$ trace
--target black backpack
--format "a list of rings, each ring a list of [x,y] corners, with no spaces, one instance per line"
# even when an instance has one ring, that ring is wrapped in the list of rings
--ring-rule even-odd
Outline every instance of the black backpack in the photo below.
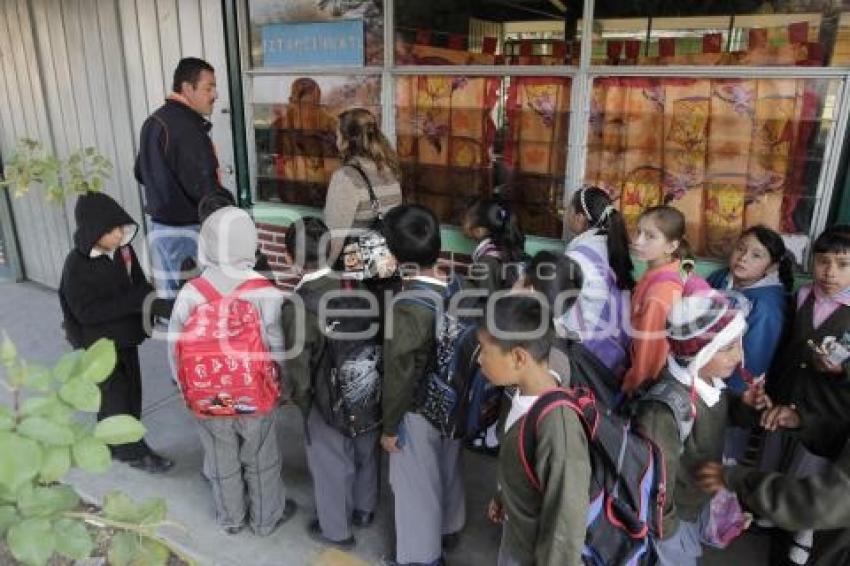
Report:
[[[581,386],[589,388],[593,393],[597,402],[609,409],[618,409],[621,403],[620,380],[596,355],[580,342],[566,338],[558,337],[552,346],[564,353],[569,360],[570,370],[570,385],[575,386]]]
[[[588,442],[591,470],[589,501],[586,523],[587,531],[582,557],[585,565],[600,566],[614,564],[643,565],[655,564],[657,560],[652,540],[662,536],[662,516],[666,491],[666,485],[664,457],[654,444],[631,428],[629,421],[599,406],[592,391],[585,387],[553,389],[540,396],[521,421],[519,455],[529,481],[537,490],[543,490],[534,470],[538,423],[557,407],[567,407],[575,412],[583,426]]]
[[[449,304],[453,296],[462,290],[461,280],[455,276],[448,284],[442,295],[427,286],[419,286],[414,282],[406,285],[405,290],[419,292],[416,296],[398,296],[398,302],[419,305],[435,313],[436,350],[424,377],[420,381],[415,393],[415,410],[439,430],[444,438],[469,438],[498,419],[498,410],[493,411],[492,402],[493,393],[481,384],[482,376],[477,362],[479,347],[476,332],[479,319],[461,317],[450,311]],[[470,407],[481,413],[481,417],[470,415]],[[476,429],[467,431],[471,425]],[[498,405],[499,393],[495,397]]]
[[[326,324],[322,329],[325,340],[324,348],[313,376],[314,402],[325,422],[343,434],[352,438],[378,428],[381,423],[381,398],[383,365],[382,352],[382,334],[380,330],[380,316],[330,316],[336,314],[354,311],[367,312],[370,307],[370,300],[362,294],[369,292],[358,286],[359,293],[343,288],[331,293],[326,304],[326,317],[318,322]],[[322,299],[327,293],[305,291],[302,287],[297,292],[304,302],[305,308],[318,317]],[[356,333],[368,334],[371,329],[379,329],[369,337],[350,338]]]

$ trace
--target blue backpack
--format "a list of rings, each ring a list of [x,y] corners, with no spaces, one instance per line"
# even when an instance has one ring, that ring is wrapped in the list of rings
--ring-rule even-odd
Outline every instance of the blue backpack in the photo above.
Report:
[[[582,335],[581,344],[599,359],[615,376],[620,377],[625,373],[629,363],[629,354],[631,341],[625,325],[622,321],[624,316],[630,316],[630,308],[626,294],[618,287],[616,276],[609,264],[598,253],[588,246],[579,246],[569,251],[582,256],[595,267],[597,272],[602,276],[608,291],[609,300],[606,300],[597,321],[593,324],[586,320],[586,314],[581,311],[581,298],[575,303],[573,315]]]
[[[581,423],[587,438],[591,469],[588,509],[586,519],[587,531],[582,555],[583,563],[590,566],[604,566],[612,564],[631,566],[644,566],[657,563],[653,540],[662,538],[662,518],[666,489],[664,456],[653,442],[632,429],[629,421],[598,405],[592,391],[583,387],[552,389],[541,395],[520,422],[519,445],[519,456],[527,478],[533,487],[540,492],[545,490],[535,472],[535,455],[540,421],[557,407],[566,407],[575,412]]]
[[[477,360],[480,348],[476,334],[478,319],[470,317],[460,317],[449,310],[451,298],[462,289],[461,280],[456,277],[450,281],[442,295],[427,287],[409,283],[404,290],[418,291],[421,295],[410,297],[399,296],[398,302],[418,305],[435,312],[436,351],[431,364],[418,386],[415,395],[416,411],[440,431],[443,437],[470,440],[498,420],[502,394],[502,388],[491,385],[481,371]]]

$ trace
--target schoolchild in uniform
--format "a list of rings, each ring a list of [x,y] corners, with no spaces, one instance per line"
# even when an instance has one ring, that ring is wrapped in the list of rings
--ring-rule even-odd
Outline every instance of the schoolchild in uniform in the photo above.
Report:
[[[708,278],[708,282],[713,288],[723,291],[736,291],[729,296],[734,300],[743,300],[747,313],[747,330],[743,338],[744,357],[741,366],[726,382],[732,392],[743,393],[750,381],[763,377],[769,369],[785,331],[793,285],[792,261],[779,234],[763,225],[756,225],[744,231],[736,243],[728,262],[728,267],[717,270]],[[744,457],[750,436],[749,430],[730,427],[725,457],[739,461]]]
[[[261,414],[236,414],[230,417],[197,418],[199,434],[204,453],[204,475],[210,482],[216,510],[217,521],[226,534],[236,534],[248,523],[256,535],[266,536],[294,515],[297,507],[294,501],[285,498],[285,486],[281,476],[281,456],[277,438],[277,410]],[[247,282],[258,279],[264,282],[262,289],[243,292],[239,297],[251,303],[259,317],[259,327],[266,350],[274,361],[279,360],[284,347],[280,318],[283,294],[253,270],[257,245],[257,230],[251,217],[244,211],[235,207],[223,207],[211,214],[201,226],[199,241],[199,262],[203,270],[200,277],[220,295],[229,295]],[[177,297],[169,324],[170,347],[169,356],[176,377],[181,363],[178,354],[181,332],[195,309],[208,302],[203,293],[191,282],[182,288]]]
[[[685,236],[685,218],[681,212],[671,206],[656,206],[645,210],[639,217],[637,234],[631,243],[636,258],[646,263],[647,270],[634,288],[631,305],[631,328],[633,332],[631,345],[630,366],[623,376],[622,389],[624,393],[631,395],[638,391],[645,383],[655,380],[666,363],[669,349],[664,333],[667,316],[674,303],[681,297],[683,289],[680,274],[682,260],[690,258],[690,251]]]
[[[79,196],[74,211],[77,227],[74,237],[75,248],[69,252],[64,265],[59,290],[59,296],[67,339],[74,348],[87,348],[99,339],[107,338],[115,342],[117,359],[113,374],[99,385],[103,399],[96,419],[101,420],[114,415],[129,414],[141,420],[142,406],[142,378],[137,346],[146,338],[143,322],[143,304],[153,290],[145,276],[130,242],[137,233],[138,225],[117,202],[106,194],[90,192]],[[148,472],[159,473],[169,470],[174,463],[153,452],[144,439],[133,443],[111,447],[112,458]]]
[[[485,289],[492,293],[503,288],[510,288],[521,274],[521,263],[523,258],[525,237],[519,225],[519,220],[506,204],[495,199],[475,200],[464,214],[462,224],[464,234],[478,244],[472,254],[468,275],[468,280],[477,287]]]
[[[768,390],[772,399],[781,404],[794,406],[808,413],[841,414],[850,407],[850,382],[844,373],[848,360],[830,362],[828,357],[815,351],[828,336],[850,348],[850,336],[846,335],[850,328],[850,226],[836,225],[825,230],[816,240],[813,246],[813,283],[799,288],[796,299],[796,310],[787,340],[780,349],[772,370],[768,375]],[[783,471],[795,478],[823,472],[829,466],[829,460],[814,454],[787,435],[768,435],[761,464],[766,471]],[[795,534],[789,553],[789,560],[796,564],[806,564],[812,547],[813,531],[807,530]]]
[[[573,410],[562,406],[551,411],[539,423],[534,467],[540,484],[540,490],[532,485],[521,463],[519,440],[520,422],[540,395],[560,385],[560,379],[549,370],[547,360],[553,337],[549,312],[534,298],[519,293],[501,299],[495,304],[493,322],[504,338],[498,338],[485,327],[479,328],[480,364],[488,380],[498,386],[518,386],[505,425],[505,431],[499,456],[499,495],[491,502],[488,514],[492,520],[503,524],[498,566],[564,565],[580,566],[586,531],[586,520],[591,469],[587,439],[581,423]],[[539,328],[546,328],[545,335],[528,338]]]
[[[435,425],[427,419],[416,400],[417,394],[434,359],[436,348],[436,322],[434,310],[403,298],[404,291],[389,308],[384,345],[384,363],[381,446],[389,455],[389,481],[394,494],[396,542],[396,564],[442,565],[443,543],[453,547],[465,521],[465,496],[460,474],[460,440],[444,437]],[[439,221],[429,209],[415,205],[405,205],[390,210],[384,220],[384,232],[389,249],[402,269],[403,290],[414,288],[433,294],[435,301],[446,291],[446,277],[435,267],[441,248]]]
[[[355,543],[351,526],[366,527],[372,524],[378,498],[378,429],[350,438],[326,422],[317,406],[323,400],[315,394],[315,384],[326,349],[326,336],[316,313],[294,301],[285,301],[282,314],[284,336],[289,347],[295,347],[294,356],[285,362],[288,376],[293,384],[293,401],[306,418],[306,455],[314,486],[317,519],[308,524],[308,534],[319,542],[350,549]],[[328,229],[319,218],[306,217],[293,222],[285,235],[286,261],[302,274],[294,292],[303,296],[313,294],[318,297],[340,291],[340,278],[328,266]],[[295,315],[298,308],[303,310],[303,327],[298,329],[299,318]],[[294,344],[300,338],[304,346]]]
[[[731,420],[738,424],[753,426],[759,422],[755,408],[764,408],[766,401],[762,387],[754,386],[741,396],[728,395],[723,382],[734,372],[742,357],[741,339],[746,329],[744,313],[731,307],[727,300],[717,293],[684,297],[673,306],[667,320],[667,330],[670,346],[670,357],[657,382],[637,400],[635,419],[640,430],[656,443],[664,456],[666,466],[667,490],[663,519],[662,539],[656,542],[659,561],[664,566],[695,566],[702,553],[702,535],[707,519],[710,498],[697,485],[694,477],[695,467],[707,460],[720,460],[723,452],[727,422]]]

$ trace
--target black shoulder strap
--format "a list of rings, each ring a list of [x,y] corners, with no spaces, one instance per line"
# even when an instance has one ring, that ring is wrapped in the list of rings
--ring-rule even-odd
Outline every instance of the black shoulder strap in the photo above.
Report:
[[[690,436],[694,423],[694,416],[692,410],[692,401],[690,393],[682,387],[678,387],[670,381],[662,380],[652,385],[640,398],[637,402],[650,401],[658,402],[669,408],[676,420],[680,439],[683,443]]]
[[[372,184],[367,175],[360,165],[352,161],[345,163],[358,172],[363,179],[367,187],[371,206],[378,217],[381,218],[380,209],[380,205],[373,188]]]

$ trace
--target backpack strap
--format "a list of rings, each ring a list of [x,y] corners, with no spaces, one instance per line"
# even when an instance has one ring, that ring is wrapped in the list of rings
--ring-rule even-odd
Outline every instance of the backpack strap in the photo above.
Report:
[[[667,407],[673,414],[677,424],[680,440],[684,443],[690,435],[695,421],[693,409],[693,401],[692,396],[684,387],[680,387],[670,381],[662,380],[652,385],[640,398],[637,402],[650,401],[659,402]]]
[[[207,302],[212,302],[221,298],[222,296],[209,281],[202,277],[196,277],[188,282],[187,284],[192,286],[195,290],[199,292]]]
[[[377,219],[381,220],[383,216],[380,210],[380,203],[374,191],[372,184],[367,175],[360,165],[352,161],[350,161],[345,164],[349,166],[359,173],[366,185],[368,192],[371,207],[377,218]]]
[[[239,295],[250,292],[264,289],[273,288],[273,284],[265,278],[258,278],[254,279],[248,279],[235,288],[232,294]]]
[[[541,491],[542,487],[534,469],[534,464],[537,445],[537,435],[540,424],[544,417],[559,407],[567,407],[574,411],[582,425],[590,442],[595,436],[599,416],[593,394],[589,389],[582,387],[568,389],[564,388],[554,388],[545,392],[537,399],[521,421],[519,436],[519,455],[522,466],[530,483],[536,490]]]

